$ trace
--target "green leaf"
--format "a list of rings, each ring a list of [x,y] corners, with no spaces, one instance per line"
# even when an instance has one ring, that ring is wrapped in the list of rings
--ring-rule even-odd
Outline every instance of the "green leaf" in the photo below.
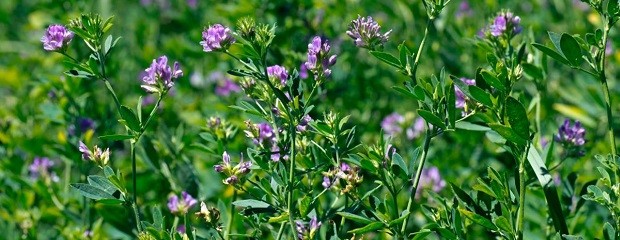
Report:
[[[504,93],[506,92],[506,86],[492,73],[486,70],[484,70],[480,72],[485,82],[487,83],[494,88]]]
[[[458,208],[459,212],[475,223],[480,225],[488,229],[493,230],[497,230],[498,228],[488,219],[482,216],[462,208]]]
[[[559,53],[541,44],[536,43],[532,43],[532,47],[533,46],[548,56],[566,65],[569,65],[569,63],[567,59]]]
[[[566,33],[563,33],[560,40],[560,45],[562,52],[566,57],[572,66],[580,66],[583,61],[581,50],[580,46],[576,39],[574,38],[570,35]]]
[[[122,105],[120,109],[120,113],[123,120],[125,120],[125,123],[128,128],[134,131],[139,132],[141,128],[140,122],[139,121],[134,112],[129,107]]]
[[[493,223],[499,228],[502,230],[507,232],[511,234],[514,234],[513,230],[510,223],[509,222],[504,216],[500,216],[494,219],[493,218]]]
[[[512,97],[508,97],[506,103],[506,115],[511,127],[517,135],[519,135],[521,138],[528,139],[530,138],[529,129],[529,122],[526,111],[523,105],[517,100]]]
[[[101,189],[95,187],[88,184],[80,183],[73,183],[75,184],[70,184],[71,187],[75,189],[82,195],[87,198],[94,199],[94,200],[105,199],[116,199],[110,194]]]
[[[400,61],[400,60],[388,53],[379,51],[370,51],[370,54],[377,58],[378,59],[392,66],[397,68],[402,69],[402,67]]]
[[[404,42],[398,46],[399,54],[399,60],[402,66],[405,68],[409,67],[408,58],[411,54],[411,53],[404,43]]]
[[[355,229],[348,231],[348,233],[353,234],[358,234],[360,235],[366,233],[371,232],[384,228],[385,225],[381,222],[373,222],[363,227]]]
[[[481,212],[483,211],[469,195],[463,190],[454,184],[450,182],[450,185],[456,197],[462,202],[472,209],[473,208],[477,212]]]
[[[493,103],[491,94],[487,92],[476,86],[472,85],[468,87],[472,98],[483,105],[489,108],[493,108]]]
[[[407,97],[409,97],[415,100],[423,101],[425,97],[419,98],[419,96],[402,87],[398,86],[394,86],[393,89]]]
[[[526,139],[525,139],[519,136],[521,135],[515,133],[512,129],[512,128],[499,124],[493,123],[495,124],[489,124],[489,127],[494,131],[503,137],[507,140],[522,146],[526,144]]]
[[[94,175],[92,175],[87,177],[88,182],[90,185],[100,189],[110,194],[114,194],[115,191],[118,191],[117,187],[112,184],[108,179],[102,176]]]
[[[362,224],[369,224],[373,222],[373,220],[369,219],[369,218],[351,213],[347,212],[339,212],[335,213],[345,218],[354,222]]]
[[[527,157],[529,164],[532,168],[539,182],[543,188],[543,191],[546,199],[549,212],[553,221],[554,227],[556,230],[562,234],[568,234],[568,229],[566,223],[564,215],[563,217],[562,205],[558,196],[557,189],[555,185],[552,180],[552,178],[540,155],[536,149],[534,148],[533,144],[530,144],[528,153]]]
[[[389,222],[388,225],[389,227],[393,227],[399,225],[410,215],[409,211],[405,210],[404,210],[400,217]]]
[[[609,0],[608,2],[607,9],[607,13],[612,16],[617,15],[620,9],[619,5],[619,1],[617,0]]]
[[[524,63],[520,66],[522,66],[524,72],[530,77],[534,79],[540,80],[544,78],[543,73],[542,69],[541,69],[536,66],[532,64],[526,63]]]
[[[409,176],[409,172],[407,168],[406,164],[403,159],[398,153],[394,153],[393,155],[392,153],[392,164],[397,166],[408,176]]]
[[[604,239],[607,240],[616,240],[616,231],[612,225],[608,222],[605,222],[603,231],[604,235]],[[612,1],[609,2],[613,2],[613,0]]]
[[[484,132],[492,130],[488,127],[472,123],[464,121],[459,121],[461,122],[456,122],[456,128],[461,129],[473,131],[482,131]]]
[[[104,45],[104,56],[107,55],[112,46],[112,39],[113,39],[112,35],[109,35],[106,39]]]
[[[418,109],[418,115],[419,115],[423,118],[429,123],[437,127],[442,129],[446,129],[445,123],[437,116],[432,113],[429,111],[421,109]]]
[[[252,199],[248,199],[246,200],[238,200],[233,202],[232,204],[238,207],[243,207],[262,208],[266,208],[270,207],[270,204],[267,203],[262,201]]]
[[[160,207],[157,205],[156,205],[152,207],[153,223],[154,227],[159,230],[163,230],[164,224],[163,226],[164,221]]]
[[[118,134],[113,134],[115,135],[110,135],[100,136],[99,138],[100,140],[115,141],[120,141],[130,139],[131,139],[135,136],[130,135]]]

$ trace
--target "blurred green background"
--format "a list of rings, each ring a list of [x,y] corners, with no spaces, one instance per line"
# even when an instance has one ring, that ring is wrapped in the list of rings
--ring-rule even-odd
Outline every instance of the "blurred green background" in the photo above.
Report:
[[[191,148],[192,143],[204,141],[198,135],[209,117],[218,116],[229,121],[243,131],[247,116],[228,107],[243,98],[242,92],[220,97],[214,89],[226,79],[224,72],[235,65],[227,56],[203,53],[200,44],[202,28],[214,22],[233,27],[240,17],[250,16],[261,22],[277,24],[276,35],[268,61],[294,69],[305,61],[308,41],[316,34],[328,38],[332,44],[332,52],[339,55],[332,78],[320,94],[315,112],[333,111],[352,116],[349,124],[357,126],[358,141],[369,144],[377,142],[380,137],[380,121],[394,111],[405,116],[410,124],[415,117],[415,103],[390,88],[401,84],[408,79],[356,47],[345,33],[349,22],[359,16],[373,16],[385,31],[393,31],[384,50],[395,53],[397,44],[404,42],[413,50],[420,43],[427,16],[419,0],[371,1],[299,1],[295,0],[261,1],[146,0],[136,1],[101,0],[83,1],[2,0],[0,6],[0,152],[0,230],[7,239],[64,237],[71,239],[85,230],[76,215],[81,199],[67,185],[81,180],[80,171],[95,172],[96,168],[84,170],[76,146],[78,140],[103,145],[112,149],[111,163],[116,168],[129,170],[128,146],[122,143],[102,142],[95,137],[121,132],[112,101],[100,82],[65,77],[61,54],[44,52],[40,39],[48,25],[55,23],[66,24],[81,13],[96,12],[104,17],[115,16],[112,35],[122,37],[111,57],[109,68],[110,78],[122,102],[133,106],[143,94],[138,77],[154,58],[163,55],[180,62],[185,75],[174,87],[174,94],[166,100],[153,127],[159,133],[146,135],[147,150],[139,152],[139,190],[143,196],[142,202],[165,204],[168,194],[186,189],[199,198],[208,202],[229,201],[231,190],[224,187],[211,168],[218,158]],[[582,2],[570,0],[485,0],[465,1],[453,0],[431,30],[430,43],[422,56],[418,77],[429,77],[444,68],[448,74],[472,79],[477,67],[486,66],[486,52],[477,45],[476,34],[500,10],[509,9],[521,17],[524,30],[516,41],[548,43],[547,31],[584,34],[601,25],[599,17]],[[550,141],[565,117],[580,120],[587,128],[587,156],[565,162],[559,170],[563,177],[578,171],[578,185],[596,179],[592,154],[607,152],[605,137],[606,123],[600,85],[593,79],[550,60],[547,67],[546,79],[541,83],[541,135]],[[428,164],[438,167],[447,181],[469,188],[476,177],[484,174],[488,166],[509,171],[516,168],[509,155],[484,138],[484,133],[470,132],[466,134],[447,134],[433,142]],[[582,214],[570,217],[571,233],[584,235],[587,239],[602,236],[599,227],[608,214],[589,202]],[[53,169],[60,178],[59,182],[48,185],[28,178],[28,166],[35,156],[47,156],[57,163]],[[101,226],[107,236],[124,237],[131,228],[124,225],[123,210],[95,205],[95,212],[107,222]],[[526,210],[528,234],[539,237],[548,225],[542,195],[531,194],[536,201]],[[612,97],[618,99],[617,64],[620,60],[616,41],[611,41],[612,51],[609,60]],[[422,140],[396,136],[394,143],[401,153],[410,153]],[[527,75],[517,86],[531,103],[539,91]],[[248,145],[241,133],[227,148],[231,152],[243,152]],[[547,64],[540,53],[528,47],[528,62],[541,66]],[[70,54],[84,59],[87,53],[81,41],[73,41]],[[94,129],[79,129],[83,118],[94,119]],[[565,203],[574,204],[577,193],[566,192],[569,196]],[[54,196],[67,208],[63,211],[53,204]],[[612,29],[611,39],[618,40],[617,29]],[[421,215],[416,220],[422,226],[426,221]]]

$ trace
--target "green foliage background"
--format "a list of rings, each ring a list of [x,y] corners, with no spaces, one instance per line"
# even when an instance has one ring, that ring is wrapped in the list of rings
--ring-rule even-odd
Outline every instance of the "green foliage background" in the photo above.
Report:
[[[65,23],[82,13],[96,12],[105,17],[116,16],[112,35],[122,37],[111,57],[110,78],[122,102],[133,105],[143,93],[138,77],[152,59],[164,54],[181,63],[185,76],[174,86],[174,95],[166,99],[152,127],[157,134],[147,134],[144,146],[147,150],[138,153],[138,189],[141,204],[156,203],[164,206],[170,193],[186,190],[201,200],[220,206],[230,202],[232,191],[224,186],[211,168],[221,158],[197,150],[191,145],[203,142],[199,135],[208,117],[218,116],[228,120],[242,131],[249,116],[228,107],[243,97],[241,92],[224,98],[213,93],[217,83],[209,80],[210,73],[232,68],[232,61],[221,55],[205,54],[199,44],[203,27],[211,23],[221,23],[232,27],[240,17],[251,16],[259,22],[277,23],[276,38],[270,60],[292,69],[305,62],[308,40],[316,34],[332,40],[332,52],[338,54],[338,62],[333,68],[333,76],[320,95],[317,112],[332,111],[351,116],[350,124],[357,126],[359,142],[370,144],[379,141],[381,119],[394,111],[403,114],[411,122],[415,116],[415,102],[402,96],[390,87],[404,84],[406,78],[357,48],[345,33],[349,22],[358,16],[372,15],[386,30],[394,30],[385,50],[396,52],[396,46],[404,41],[412,50],[420,42],[425,24],[425,12],[420,0],[376,1],[300,1],[292,0],[270,1],[200,1],[194,10],[183,0],[155,0],[146,6],[137,1],[100,0],[83,1],[6,0],[0,2],[0,183],[0,230],[6,239],[29,238],[78,238],[85,229],[80,211],[82,199],[67,184],[83,180],[79,169],[86,170],[76,146],[78,139],[112,148],[111,164],[116,169],[131,169],[127,144],[99,141],[97,137],[121,132],[112,100],[106,93],[101,82],[70,78],[63,75],[62,55],[44,52],[39,40],[48,24]],[[568,0],[512,0],[500,1],[482,0],[470,1],[471,12],[459,13],[460,0],[453,0],[431,30],[430,44],[422,55],[419,76],[428,77],[444,67],[449,74],[473,79],[476,68],[486,62],[485,50],[478,46],[474,35],[501,9],[510,9],[521,17],[524,30],[517,38],[527,42],[548,42],[547,31],[585,34],[601,24],[593,10],[579,8],[579,2]],[[565,117],[581,121],[587,128],[586,157],[566,161],[556,172],[566,180],[570,173],[576,172],[576,192],[587,182],[597,179],[592,154],[607,152],[605,111],[600,88],[596,80],[551,60],[545,61],[540,52],[528,47],[530,62],[547,67],[547,74],[543,82],[540,119],[541,135],[550,141]],[[429,164],[438,167],[445,180],[470,190],[475,178],[485,174],[488,166],[503,170],[517,169],[511,157],[485,138],[485,133],[465,131],[446,135],[434,141],[429,154]],[[567,218],[571,234],[581,235],[588,239],[603,236],[599,226],[609,218],[608,213],[596,205],[588,202],[580,213]],[[539,239],[552,227],[546,217],[544,197],[539,189],[530,189],[526,211],[526,239]],[[131,229],[125,222],[131,215],[120,208],[95,203],[90,214],[105,220],[96,236],[128,237]],[[57,162],[53,169],[61,180],[49,186],[29,178],[27,168],[35,156],[47,156]],[[612,53],[609,60],[612,97],[617,99],[619,94],[617,65],[620,60],[617,29],[612,29]],[[97,128],[80,136],[70,136],[66,131],[82,117],[94,118]],[[532,103],[538,93],[529,75],[516,86],[525,92],[523,98]],[[398,136],[393,143],[407,157],[423,139],[408,140]],[[242,153],[249,143],[242,133],[225,148],[230,152]],[[560,187],[566,195],[563,204],[576,204],[579,194]],[[429,221],[416,209],[415,222],[420,227]],[[86,47],[73,47],[72,53],[83,58]],[[61,210],[52,201],[56,196],[65,208]],[[451,196],[450,188],[445,188],[440,195]],[[237,218],[236,229],[243,229],[243,223]]]

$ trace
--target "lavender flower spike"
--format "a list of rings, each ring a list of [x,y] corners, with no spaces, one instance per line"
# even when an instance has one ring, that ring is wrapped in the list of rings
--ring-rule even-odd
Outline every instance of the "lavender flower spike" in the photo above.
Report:
[[[231,44],[235,42],[235,38],[233,37],[232,32],[229,28],[224,26],[220,24],[215,24],[210,26],[202,32],[202,40],[204,40],[199,43],[203,46],[203,52],[210,52],[215,51],[226,50]]]
[[[188,210],[192,207],[197,204],[197,200],[192,197],[191,195],[184,191],[183,191],[181,195],[182,199],[179,199],[179,197],[175,195],[171,196],[168,201],[167,206],[171,213],[176,214],[186,214]]]
[[[288,76],[288,71],[283,67],[278,65],[274,65],[274,66],[267,67],[267,74],[270,79],[274,79],[279,80],[282,86],[286,86],[286,84]]]
[[[521,32],[522,28],[520,25],[520,16],[515,16],[512,12],[506,11],[507,12],[502,12],[498,14],[496,18],[494,19],[493,24],[489,26],[490,34],[494,37],[498,37],[504,34],[509,36],[513,36]]]
[[[322,39],[318,36],[315,36],[308,45],[308,49],[307,60],[304,64],[307,70],[311,72],[315,75],[315,79],[328,78],[331,74],[331,69],[328,68],[332,66],[336,63],[337,55],[333,55],[329,56],[329,52],[331,48],[328,41]]]
[[[354,40],[357,47],[367,48],[373,50],[378,47],[382,47],[385,42],[387,41],[392,30],[390,30],[382,35],[380,31],[381,26],[370,16],[362,17],[359,14],[357,19],[352,21],[349,26],[349,30],[345,33]]]
[[[172,68],[168,64],[168,60],[166,56],[162,56],[153,60],[153,61],[149,68],[145,69],[142,79],[143,84],[141,87],[150,93],[159,92],[167,92],[174,84],[174,80],[182,76],[183,76],[183,72],[180,68],[180,64],[175,61]]]
[[[585,129],[579,121],[575,121],[575,124],[571,126],[571,122],[569,119],[565,119],[563,125],[559,128],[558,132],[555,137],[555,140],[566,145],[575,146],[583,146],[585,143]]]
[[[66,29],[63,25],[53,24],[48,27],[44,35],[41,39],[44,49],[48,51],[63,51],[68,44],[70,43],[74,36],[74,33]]]

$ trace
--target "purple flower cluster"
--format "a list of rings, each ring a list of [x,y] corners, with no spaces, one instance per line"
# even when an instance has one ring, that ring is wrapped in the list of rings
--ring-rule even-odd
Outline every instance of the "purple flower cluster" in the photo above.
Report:
[[[174,80],[184,75],[178,62],[174,62],[173,69],[168,64],[168,60],[166,56],[162,56],[153,60],[153,61],[149,68],[148,68],[143,72],[142,81],[144,84],[140,86],[149,93],[160,92],[167,92],[174,84]]]
[[[109,159],[110,151],[109,153],[109,148],[106,148],[105,151],[98,147],[99,146],[94,146],[94,148],[92,152],[84,143],[80,141],[79,144],[79,150],[82,154],[83,161],[84,160],[89,160],[94,162],[103,168],[108,163]]]
[[[584,152],[580,149],[585,143],[585,129],[579,121],[575,121],[574,126],[569,119],[565,119],[564,123],[559,127],[558,132],[555,136],[555,141],[561,143],[569,151],[569,155],[574,156],[583,156]]]
[[[44,49],[48,51],[60,51],[64,50],[66,46],[70,43],[74,36],[74,33],[70,31],[63,25],[53,24],[48,27],[45,32],[43,37],[41,39]]]
[[[465,108],[466,104],[467,98],[463,92],[462,93],[461,89],[456,86],[455,86],[456,106],[456,108]],[[475,85],[476,83],[475,79],[460,78],[460,81],[464,82],[467,85]]]
[[[438,192],[442,190],[446,186],[446,182],[442,179],[437,167],[432,166],[428,168],[423,169],[422,172],[418,188],[416,190],[416,198],[420,197],[422,192],[421,189],[426,188],[430,188],[434,192]]]
[[[178,214],[182,215],[187,214],[188,210],[197,204],[197,200],[192,197],[191,195],[184,191],[183,191],[180,199],[178,196],[174,195],[170,196],[167,205],[168,208],[172,214]]]
[[[274,65],[274,66],[267,67],[267,74],[271,81],[272,80],[279,81],[282,86],[286,86],[287,79],[288,77],[288,73],[287,69],[283,67],[278,65]]]
[[[331,75],[331,71],[329,67],[333,66],[336,62],[337,55],[333,55],[329,56],[329,52],[331,48],[328,41],[322,39],[318,36],[315,36],[308,45],[307,62],[304,63],[307,70],[311,72],[315,75],[315,79],[327,78]]]
[[[322,174],[324,175],[322,185],[325,188],[337,187],[336,184],[338,180],[344,181],[345,187],[340,190],[341,194],[344,194],[353,190],[358,185],[362,182],[362,178],[359,173],[359,167],[351,167],[346,163],[342,162],[340,166]]]
[[[46,180],[51,180],[56,183],[59,179],[57,175],[53,172],[51,172],[51,167],[54,166],[54,162],[49,159],[50,158],[44,157],[35,157],[33,162],[28,168],[30,175],[31,178],[34,179],[42,178]]]
[[[354,40],[356,46],[373,50],[377,47],[382,47],[384,43],[386,43],[392,30],[382,34],[380,30],[381,26],[370,16],[362,17],[358,15],[358,18],[350,23],[348,31],[345,33]]]
[[[228,49],[229,46],[236,41],[232,34],[232,32],[229,28],[224,26],[220,24],[215,24],[210,26],[202,32],[202,40],[204,40],[199,43],[203,46],[203,52],[208,52],[224,50]]]
[[[223,173],[228,177],[222,181],[223,183],[229,185],[238,183],[240,179],[248,173],[249,173],[252,163],[248,161],[244,163],[242,155],[240,162],[234,166],[231,163],[229,154],[225,151],[222,156],[223,160],[222,164],[215,165],[214,168],[216,172]]]
[[[319,229],[322,223],[317,220],[316,216],[313,216],[307,225],[309,226],[307,226],[301,221],[296,221],[296,231],[298,235],[297,235],[300,240],[304,240],[313,239],[315,235]]]
[[[383,119],[381,123],[381,127],[386,135],[393,137],[395,137],[403,131],[402,125],[405,121],[404,117],[398,113],[394,112]]]
[[[520,16],[515,16],[512,12],[506,11],[498,14],[495,18],[493,22],[488,29],[490,33],[493,37],[498,37],[504,34],[510,37],[520,33],[522,31],[522,27],[520,25]]]

